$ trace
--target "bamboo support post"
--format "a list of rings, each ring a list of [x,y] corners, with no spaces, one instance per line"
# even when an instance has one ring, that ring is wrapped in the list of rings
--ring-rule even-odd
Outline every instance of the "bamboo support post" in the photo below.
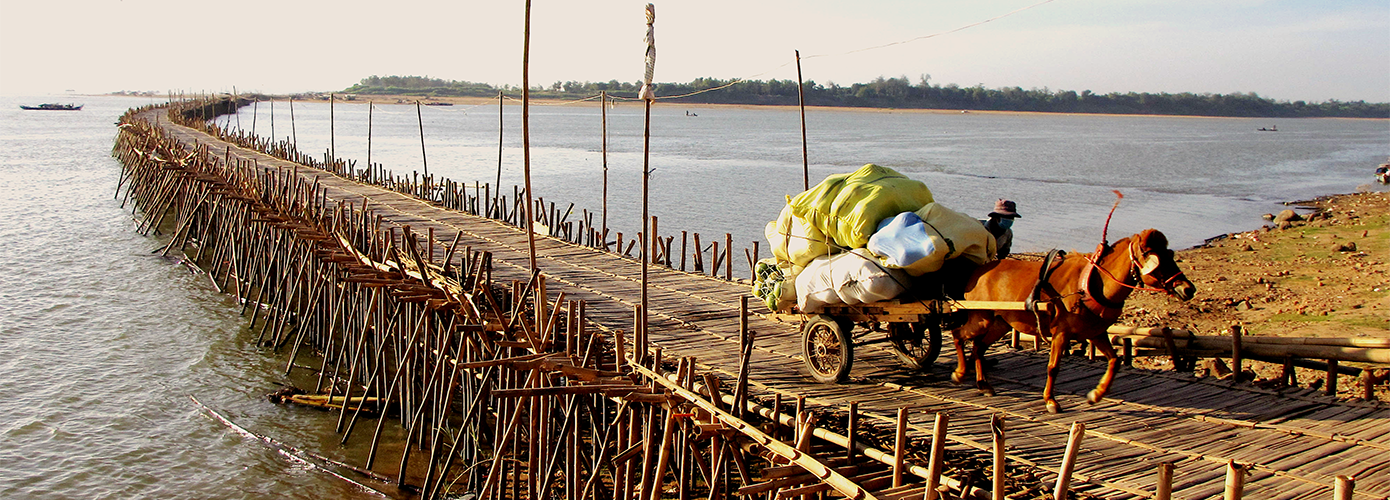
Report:
[[[993,438],[992,447],[993,462],[992,467],[992,500],[1005,500],[1005,494],[1006,448],[1005,431],[1003,415],[997,413],[992,415],[990,427]]]
[[[1329,359],[1325,362],[1327,363],[1325,393],[1329,396],[1336,397],[1338,390],[1337,386],[1338,378],[1338,361],[1335,359]]]
[[[1081,442],[1085,434],[1085,426],[1082,422],[1078,421],[1072,425],[1062,462],[1054,489],[1053,498],[1057,500],[1066,500],[1070,485],[1070,481]]]
[[[1170,462],[1163,462],[1158,465],[1154,500],[1171,500],[1173,481],[1174,464]]]
[[[1241,380],[1243,369],[1241,347],[1242,327],[1238,324],[1234,324],[1230,327],[1231,339],[1231,367],[1234,373],[1234,380],[1238,382]]]
[[[904,407],[898,409],[896,423],[894,451],[894,457],[892,469],[892,487],[897,488],[903,485],[905,463],[905,459],[907,451],[907,441],[908,409]]]
[[[1227,471],[1225,483],[1224,496],[1224,500],[1241,500],[1243,493],[1246,469],[1243,465],[1237,463],[1233,460],[1228,460],[1226,469]]]
[[[925,500],[936,500],[940,494],[937,489],[941,482],[941,478],[944,468],[944,451],[949,419],[947,414],[943,412],[937,412],[935,419],[932,434],[932,441],[925,495]]]
[[[846,426],[846,436],[847,440],[846,449],[846,462],[853,463],[855,458],[856,438],[859,428],[859,418],[858,409],[859,401],[853,400],[849,402]],[[775,413],[773,417],[774,423],[777,417]]]
[[[1352,500],[1354,491],[1354,478],[1344,475],[1339,475],[1335,477],[1334,500]]]

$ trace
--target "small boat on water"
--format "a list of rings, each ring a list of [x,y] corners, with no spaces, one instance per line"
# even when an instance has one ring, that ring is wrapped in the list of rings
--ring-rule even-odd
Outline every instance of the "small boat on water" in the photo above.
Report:
[[[1387,160],[1387,163],[1380,164],[1376,169],[1374,174],[1377,181],[1382,184],[1390,184],[1390,160]]]
[[[444,102],[428,102],[423,104],[426,106],[453,106],[453,104],[452,103]]]
[[[21,109],[28,110],[51,110],[74,111],[78,111],[82,109],[83,105],[46,103],[33,106],[20,105]]]

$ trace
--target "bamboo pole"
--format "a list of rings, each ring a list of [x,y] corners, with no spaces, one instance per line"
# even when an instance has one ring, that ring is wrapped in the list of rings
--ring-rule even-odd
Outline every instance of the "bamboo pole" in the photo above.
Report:
[[[944,450],[949,418],[945,412],[937,412],[933,428],[931,451],[924,500],[934,500],[940,497],[938,487],[941,483],[941,477],[944,465]]]
[[[428,179],[429,175],[426,151],[425,146],[425,137],[423,127],[422,109],[420,101],[416,100],[417,110],[417,122],[420,134],[420,138],[422,158],[422,167],[425,178]],[[428,193],[422,193],[421,198],[428,198]],[[425,180],[426,184],[429,184],[429,180]]]
[[[850,463],[854,462],[856,448],[855,437],[857,436],[859,425],[859,418],[858,409],[859,401],[853,400],[849,402],[846,426],[846,434],[847,440],[846,447],[846,460]],[[776,412],[772,418],[776,421]]]
[[[336,163],[335,132],[335,94],[330,93],[330,131],[329,168],[332,169],[332,165]]]
[[[907,437],[906,433],[908,421],[908,410],[906,407],[898,408],[896,423],[894,451],[894,462],[892,468],[892,488],[902,487],[903,483],[905,464],[905,458],[907,450]]]
[[[1354,478],[1344,475],[1338,475],[1335,479],[1334,500],[1352,500],[1354,491]]]
[[[1243,490],[1245,478],[1245,466],[1237,463],[1233,460],[1228,460],[1224,494],[1224,500],[1241,500],[1243,494]]]
[[[1336,397],[1338,392],[1337,384],[1339,372],[1337,359],[1326,359],[1327,367],[1326,372],[1325,395]]]
[[[294,109],[293,105],[294,101],[293,96],[289,100],[289,105],[291,118],[292,134],[291,138],[292,142],[292,146],[295,148],[295,152],[298,153],[297,146],[297,135],[295,122]]]
[[[797,71],[799,113],[802,144],[803,176],[803,190],[809,190],[809,162],[807,144],[807,136],[804,91],[804,84],[802,76],[801,58],[799,50],[795,50],[795,56]]]
[[[1072,425],[1058,477],[1054,489],[1053,498],[1057,500],[1065,500],[1068,494],[1071,476],[1074,469],[1076,457],[1085,434],[1085,424],[1077,420]]]
[[[1158,469],[1154,500],[1171,500],[1174,467],[1174,464],[1170,462],[1163,462],[1159,464]]]
[[[1238,382],[1241,378],[1243,370],[1241,349],[1242,345],[1241,339],[1242,333],[1242,327],[1238,324],[1234,324],[1230,327],[1231,337],[1231,355],[1232,369],[1234,373],[1234,380]]]
[[[1005,500],[1006,447],[1004,419],[1002,414],[997,413],[992,415],[990,428],[993,438],[992,452],[993,456],[992,475],[992,500]]]
[[[648,251],[649,244],[646,240],[654,240],[652,233],[652,221],[649,214],[650,166],[651,107],[655,99],[652,83],[656,58],[654,36],[655,6],[649,3],[645,9],[647,30],[644,81],[640,94],[644,104],[642,195],[642,228],[643,236],[641,256],[641,291],[640,295],[641,315],[640,321],[643,326],[643,339],[646,340],[645,326],[648,322],[649,302],[649,265],[650,255]]]
[[[529,268],[534,273],[539,270],[536,255],[534,221],[532,198],[534,193],[531,180],[529,117],[529,61],[531,26],[531,0],[526,0],[525,7],[524,37],[522,67],[522,127],[523,149],[523,168],[526,200],[525,207],[525,229],[527,234],[529,257]]]
[[[608,230],[608,132],[607,120],[608,98],[606,91],[600,92],[601,114],[601,152],[602,174],[602,196],[601,235],[606,238]]]

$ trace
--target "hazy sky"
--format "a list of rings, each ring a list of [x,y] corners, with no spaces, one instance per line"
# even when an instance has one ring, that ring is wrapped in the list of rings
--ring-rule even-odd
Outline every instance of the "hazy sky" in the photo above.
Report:
[[[1250,92],[1281,100],[1390,100],[1390,1],[1123,0],[976,0],[814,0],[656,1],[657,82],[687,82],[699,77],[767,79],[796,79],[793,50],[802,51],[804,79],[845,85],[877,78],[907,76],[914,84],[927,74],[934,83],[1066,90],[1221,93]],[[0,94],[17,95],[128,90],[186,90],[288,92],[343,89],[370,75],[420,75],[493,84],[520,84],[524,3],[520,0],[469,2],[266,0],[0,0]],[[639,80],[643,72],[644,0],[533,0],[530,82]],[[945,32],[1036,5],[1010,16],[957,32],[869,50],[853,51]]]

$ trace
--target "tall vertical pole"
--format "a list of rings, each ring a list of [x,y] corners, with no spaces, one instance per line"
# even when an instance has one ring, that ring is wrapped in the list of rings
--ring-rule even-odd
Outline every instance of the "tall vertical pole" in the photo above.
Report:
[[[523,48],[522,75],[522,113],[523,167],[526,201],[525,215],[527,219],[525,226],[527,232],[530,270],[534,274],[538,269],[536,258],[533,208],[532,203],[533,195],[530,170],[529,129],[529,56],[530,36],[531,0],[526,0],[525,5],[524,39]]]
[[[372,127],[374,104],[369,100],[368,134],[367,141],[367,155],[366,160],[367,172],[371,172],[373,168],[371,159],[372,153]]]
[[[253,114],[252,129],[251,134],[254,136],[256,132],[257,119],[258,115],[258,107],[259,97],[257,100],[253,102]]]
[[[425,147],[425,141],[421,108],[421,104],[419,100],[417,100],[417,121],[420,133],[420,140],[422,156],[422,162],[423,174],[427,183],[429,177]]]
[[[802,141],[803,171],[803,190],[809,190],[809,163],[807,151],[807,137],[805,113],[804,86],[802,78],[801,61],[799,50],[795,50],[798,80],[798,95],[800,114],[800,122]]]
[[[292,132],[292,136],[291,138],[293,147],[297,150],[297,133],[295,127],[295,123],[293,103],[293,97],[291,96],[289,100],[290,113],[291,117]]]
[[[241,131],[241,127],[239,113],[239,95],[237,91],[235,86],[233,86],[233,90],[231,103],[231,108],[232,112],[235,116],[236,122],[236,127],[239,133]]]
[[[601,226],[600,238],[605,238],[600,243],[606,243],[608,212],[608,153],[607,148],[608,144],[607,127],[607,98],[606,91],[602,91],[600,96],[601,98],[601,122],[602,146],[601,150],[602,168],[602,205]]]
[[[270,101],[270,119],[271,133],[270,135],[272,142],[278,142],[278,139],[275,134],[274,115],[274,97]]]
[[[493,201],[494,207],[494,217],[501,219],[500,213],[502,190],[500,183],[503,165],[503,145],[504,123],[504,94],[502,90],[499,90],[498,99],[499,112],[498,113],[498,156],[496,180],[496,196]]]
[[[335,133],[335,115],[334,111],[335,103],[335,95],[330,93],[330,149],[329,153],[331,162],[336,162]],[[327,166],[332,170],[332,163]]]
[[[655,98],[652,84],[656,59],[656,51],[654,37],[655,7],[650,2],[645,8],[647,25],[644,82],[639,95],[644,100],[644,128],[642,194],[642,218],[643,236],[648,241],[655,240],[650,230],[649,201],[649,191],[650,169],[649,165],[651,108]],[[641,321],[644,338],[646,329],[649,308],[648,299],[648,283],[649,265],[648,244],[643,240],[641,256],[642,263],[641,284],[641,298],[642,314]]]

